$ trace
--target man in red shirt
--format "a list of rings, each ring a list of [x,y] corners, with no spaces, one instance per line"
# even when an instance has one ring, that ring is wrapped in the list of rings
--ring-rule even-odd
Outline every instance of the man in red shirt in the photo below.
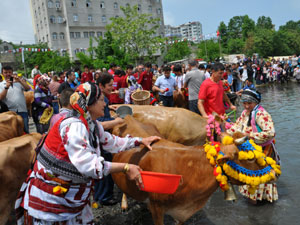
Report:
[[[220,115],[221,115],[225,114],[225,110],[223,101],[227,102],[230,106],[230,109],[235,110],[236,108],[230,101],[226,94],[224,94],[223,82],[221,80],[222,77],[224,72],[224,68],[223,64],[219,63],[215,63],[212,67],[212,74],[210,78],[205,80],[201,85],[198,98],[198,108],[200,112],[203,117],[208,118],[208,115],[212,114],[214,112]]]
[[[142,75],[144,67],[141,63],[138,67],[138,71],[134,74],[132,75],[135,77],[138,84],[141,84],[142,79],[140,78],[142,78],[141,73]]]
[[[113,76],[114,76],[116,68],[117,67],[115,63],[111,63],[110,65],[110,69],[108,71],[109,74]]]
[[[92,82],[93,80],[93,76],[91,72],[89,71],[89,67],[90,66],[86,65],[84,67],[84,72],[82,74],[81,79],[81,83],[84,83],[90,81]]]
[[[113,82],[113,91],[109,97],[109,102],[112,104],[120,104],[124,103],[124,100],[119,97],[119,90],[121,87],[124,81],[125,76],[122,76],[122,71],[120,70],[116,70]]]
[[[153,87],[152,83],[153,73],[151,71],[151,65],[152,67],[151,63],[146,63],[145,66],[145,71],[141,73],[140,78],[140,83],[142,86],[143,90],[148,90],[148,91],[152,90],[152,85]]]

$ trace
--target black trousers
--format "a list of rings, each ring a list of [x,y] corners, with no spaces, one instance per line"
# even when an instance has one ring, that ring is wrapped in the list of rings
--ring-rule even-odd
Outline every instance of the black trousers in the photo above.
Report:
[[[159,95],[160,99],[160,101],[162,101],[164,106],[169,107],[173,107],[174,105],[173,96],[167,96]]]

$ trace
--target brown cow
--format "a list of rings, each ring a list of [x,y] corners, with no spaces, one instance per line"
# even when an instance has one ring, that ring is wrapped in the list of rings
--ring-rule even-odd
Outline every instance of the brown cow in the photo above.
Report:
[[[30,116],[32,115],[32,104],[34,100],[34,91],[26,91],[28,92],[24,92],[24,94],[26,102],[27,109]]]
[[[153,218],[155,225],[163,225],[164,213],[172,216],[179,224],[183,224],[187,220],[195,213],[203,207],[211,195],[218,187],[218,183],[213,173],[213,167],[207,159],[202,146],[186,146],[162,139],[158,142],[152,145],[152,151],[148,151],[144,148],[137,148],[114,155],[113,162],[121,162],[139,165],[143,170],[157,172],[182,175],[183,179],[176,192],[172,195],[151,193],[139,191],[134,182],[128,180],[123,173],[116,173],[112,175],[115,182],[124,193],[139,201],[147,202]],[[246,168],[254,170],[261,169],[254,161],[238,161],[238,148],[233,144],[229,145],[221,145],[221,149],[224,154],[224,160],[232,160]],[[124,136],[127,134],[138,136],[150,135],[151,131],[149,129],[140,135],[141,125],[133,120],[125,118],[127,124],[124,129],[124,125],[120,125],[121,128],[115,128],[114,132],[119,135]]]
[[[0,185],[0,193],[1,197],[0,206],[0,224],[5,224],[8,218],[10,213],[13,209],[16,198],[22,184],[25,179],[26,179],[28,170],[29,170],[31,161],[33,156],[34,150],[37,144],[41,137],[41,134],[36,133],[32,133],[19,137],[14,138],[0,143]]]
[[[129,105],[133,110],[133,117],[137,120],[143,123],[149,123],[155,125],[162,136],[171,141],[179,143],[186,145],[203,145],[206,140],[206,131],[205,127],[207,124],[207,119],[204,118],[195,113],[185,109],[181,108],[174,108],[159,106],[149,106]]]
[[[18,115],[15,112],[9,111],[8,112],[0,113],[0,142],[16,137],[20,136],[24,133],[23,128],[24,130],[24,126],[22,117]]]

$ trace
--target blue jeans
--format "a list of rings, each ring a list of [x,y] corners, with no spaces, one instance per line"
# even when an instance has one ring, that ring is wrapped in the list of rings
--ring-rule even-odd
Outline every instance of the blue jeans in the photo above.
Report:
[[[26,112],[15,112],[23,118],[24,127],[24,131],[25,133],[29,133],[29,122],[28,113]]]
[[[189,110],[198,114],[201,115],[199,110],[198,107],[198,100],[189,100]]]
[[[59,106],[58,102],[52,102],[53,110],[54,110],[53,114],[58,114],[59,112]]]

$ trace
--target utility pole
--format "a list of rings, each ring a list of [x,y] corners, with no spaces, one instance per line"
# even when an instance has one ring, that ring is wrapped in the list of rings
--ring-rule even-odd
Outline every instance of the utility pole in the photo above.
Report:
[[[22,46],[22,40],[20,43],[22,57],[22,61],[24,66],[24,75],[27,79],[28,78],[27,75],[26,68],[25,59],[24,52],[24,48]]]

